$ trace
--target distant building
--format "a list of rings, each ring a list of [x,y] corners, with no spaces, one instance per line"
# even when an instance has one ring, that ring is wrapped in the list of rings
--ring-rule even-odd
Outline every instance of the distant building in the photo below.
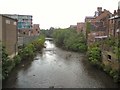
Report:
[[[70,25],[69,29],[70,28],[73,29],[77,29],[77,25]]]
[[[105,8],[103,12],[102,10],[102,13],[98,16],[96,17],[96,21],[98,21],[103,23],[103,27],[106,35],[108,35],[109,23],[108,24],[109,18],[112,14],[107,10]]]
[[[85,18],[85,22],[89,22],[90,24],[90,33],[88,33],[88,43],[93,43],[95,41],[95,37],[96,37],[99,38],[97,37],[103,38],[107,38],[109,32],[108,28],[109,30],[109,25],[108,20],[109,22],[109,16],[110,18],[111,14],[108,10],[104,9],[104,11],[102,11],[102,7],[98,7],[96,13],[95,11],[95,15],[90,17],[91,16],[89,16]]]
[[[102,12],[102,7],[97,7],[97,11],[95,11],[95,13],[94,17],[95,17],[99,16]]]
[[[112,17],[109,18],[109,35],[112,36],[117,37],[118,35],[119,32],[120,34],[120,9],[118,8],[117,12],[115,9],[114,11],[114,15],[113,13]]]
[[[17,25],[17,20],[3,15],[0,15],[0,42],[1,40],[3,44],[6,48],[6,52],[7,50],[8,55],[12,55],[16,54],[17,50],[17,43],[18,39],[17,36],[18,38],[17,34],[18,36],[17,32],[18,34]]]
[[[23,34],[28,35],[29,31],[31,31],[32,27],[32,15],[26,15],[12,14],[4,14],[4,15],[14,19],[17,19],[18,20],[18,24],[17,27],[19,31],[20,34]]]
[[[31,32],[31,35],[35,36],[40,34],[40,28],[39,24],[33,24],[33,28]]]
[[[77,23],[77,33],[81,33],[80,32],[85,34],[85,23],[84,22],[81,22]]]
[[[93,16],[86,16],[85,18],[85,22],[91,22],[95,20],[95,17]]]

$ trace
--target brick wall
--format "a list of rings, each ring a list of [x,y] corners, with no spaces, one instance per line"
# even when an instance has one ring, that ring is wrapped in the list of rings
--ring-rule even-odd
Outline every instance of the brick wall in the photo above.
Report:
[[[33,27],[31,35],[36,36],[34,35],[39,35],[40,33],[40,29],[39,24],[34,24]]]
[[[81,32],[85,34],[85,23],[81,22],[82,23],[77,23],[77,32],[80,33]]]

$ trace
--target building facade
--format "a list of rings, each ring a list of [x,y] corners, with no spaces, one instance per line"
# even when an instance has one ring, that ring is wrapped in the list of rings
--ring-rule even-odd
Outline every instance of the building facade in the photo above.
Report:
[[[70,28],[71,29],[75,29],[76,30],[77,29],[77,25],[70,25],[69,29]]]
[[[99,37],[100,38],[107,38],[107,37],[109,34],[109,25],[108,21],[109,23],[109,18],[111,15],[111,14],[108,10],[104,9],[102,12],[102,7],[98,7],[96,13],[95,11],[95,15],[92,17],[87,17],[85,18],[85,22],[89,22],[90,24],[90,33],[88,33],[88,43],[94,43],[95,42],[95,38]]]
[[[109,18],[109,36],[117,37],[119,32],[120,32],[119,30],[120,28],[120,10],[119,7],[117,11],[115,10],[114,9],[114,14],[111,15],[113,16]]]
[[[32,27],[32,22],[33,20],[32,17],[33,19],[32,15],[25,15],[11,14],[4,14],[4,15],[14,19],[17,19],[18,20],[17,27],[20,34],[23,34],[28,35],[29,31],[31,31]]]
[[[95,20],[98,22],[99,22],[103,23],[103,27],[102,25],[104,32],[105,30],[105,34],[108,35],[109,33],[109,22],[108,24],[109,20],[109,19],[112,14],[112,12],[111,14],[108,10],[104,9],[104,11],[100,12],[102,13],[98,15],[100,16],[97,16]]]
[[[0,41],[2,41],[2,43],[6,48],[6,50],[9,56],[10,55],[16,54],[17,50],[17,43],[18,39],[17,36],[18,38],[17,34],[18,36],[17,32],[18,34],[17,25],[17,20],[3,15],[0,15],[0,35],[3,35],[0,37]]]
[[[85,30],[85,23],[84,22],[80,22],[78,23],[77,24],[77,33],[83,33],[85,36],[86,31]]]
[[[31,35],[34,36],[41,34],[40,33],[40,28],[39,24],[33,24],[33,28],[31,32]]]

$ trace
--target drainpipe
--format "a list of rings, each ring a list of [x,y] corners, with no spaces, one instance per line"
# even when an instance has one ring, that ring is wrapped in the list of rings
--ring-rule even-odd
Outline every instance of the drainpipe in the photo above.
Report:
[[[118,27],[117,31],[118,35],[118,58],[119,70],[119,78],[118,79],[120,83],[120,55],[119,57],[120,53],[120,25],[119,27],[120,23],[120,16],[119,14],[118,23]]]
[[[113,33],[115,38],[115,14],[114,16],[114,32]]]

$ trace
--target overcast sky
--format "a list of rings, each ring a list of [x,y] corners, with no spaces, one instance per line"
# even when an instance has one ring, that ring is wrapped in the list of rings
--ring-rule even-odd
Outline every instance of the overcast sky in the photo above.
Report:
[[[86,15],[87,16],[93,16],[95,11],[96,11],[98,6],[103,7],[103,9],[106,9],[113,13],[113,11],[117,9],[118,7],[118,1],[120,1],[120,0],[0,0],[0,14],[18,14],[33,15],[33,23],[35,23],[40,24],[40,28],[45,29],[52,27],[57,27],[66,28],[70,26],[71,25],[76,25],[77,22],[83,22]]]

